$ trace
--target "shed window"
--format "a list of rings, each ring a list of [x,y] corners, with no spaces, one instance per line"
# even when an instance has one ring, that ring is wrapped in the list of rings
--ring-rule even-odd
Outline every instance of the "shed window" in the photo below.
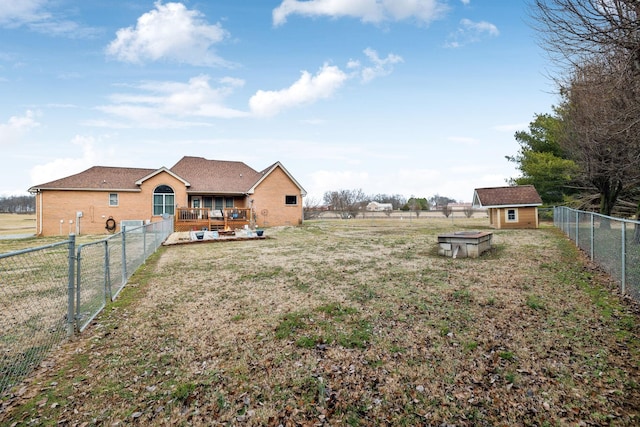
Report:
[[[517,222],[518,220],[518,214],[517,209],[507,209],[506,220],[506,222]]]
[[[118,206],[119,202],[117,193],[110,193],[109,196],[109,206]]]
[[[165,214],[174,215],[175,196],[174,192],[172,188],[166,185],[161,185],[155,188],[153,196],[153,215],[159,216]]]
[[[285,204],[288,205],[297,205],[298,203],[297,199],[298,200],[296,195],[286,195],[285,198]]]

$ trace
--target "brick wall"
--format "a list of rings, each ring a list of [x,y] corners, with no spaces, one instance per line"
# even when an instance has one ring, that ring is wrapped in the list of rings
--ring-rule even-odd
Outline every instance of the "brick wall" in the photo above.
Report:
[[[280,167],[277,167],[260,183],[251,197],[253,200],[253,206],[256,217],[256,225],[261,227],[291,225],[298,225],[302,223],[303,213],[303,202],[301,193],[298,187]],[[285,195],[297,196],[297,205],[285,205]]]
[[[119,191],[115,190],[99,191],[77,191],[45,190],[36,196],[37,234],[44,236],[59,235],[66,235],[77,232],[77,212],[82,212],[82,216],[79,220],[79,234],[107,234],[106,225],[107,218],[111,217],[115,220],[117,227],[116,231],[120,231],[120,220],[144,220],[156,221],[162,218],[153,216],[153,191],[159,185],[167,185],[174,189],[175,195],[175,203],[179,206],[186,206],[187,202],[186,187],[182,182],[164,171],[143,182],[138,191]],[[118,206],[109,206],[109,197],[111,193],[118,193]]]

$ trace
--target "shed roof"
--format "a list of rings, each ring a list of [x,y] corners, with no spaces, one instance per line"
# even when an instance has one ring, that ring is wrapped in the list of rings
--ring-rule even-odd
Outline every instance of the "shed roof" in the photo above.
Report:
[[[522,185],[520,186],[494,187],[488,188],[479,188],[474,190],[473,205],[486,208],[503,207],[534,206],[538,206],[542,205],[542,200],[533,185]]]

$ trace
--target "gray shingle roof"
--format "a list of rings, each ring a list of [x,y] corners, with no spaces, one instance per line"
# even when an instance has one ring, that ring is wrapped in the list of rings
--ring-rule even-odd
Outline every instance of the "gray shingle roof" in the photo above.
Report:
[[[519,186],[500,187],[484,188],[479,188],[475,190],[474,199],[474,205],[479,205],[485,207],[512,206],[538,206],[542,204],[542,200],[533,185],[523,185]]]

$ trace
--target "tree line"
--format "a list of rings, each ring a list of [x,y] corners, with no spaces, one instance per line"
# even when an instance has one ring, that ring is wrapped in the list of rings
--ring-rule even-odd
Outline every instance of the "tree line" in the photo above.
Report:
[[[0,213],[35,213],[35,196],[28,196],[0,196]]]
[[[516,164],[522,176],[510,180],[512,184],[534,184],[546,205],[565,204],[580,209],[597,211],[605,215],[639,216],[640,209],[640,2],[636,0],[531,0],[531,14],[542,45],[558,70],[553,77],[560,99],[558,105],[552,107],[552,113],[536,114],[527,131],[516,132],[515,137],[520,146],[518,153],[506,158]]]
[[[392,207],[383,211],[389,214],[396,210],[407,211],[414,211],[418,217],[421,211],[433,209],[440,209],[448,217],[451,213],[450,203],[456,203],[456,200],[445,196],[441,196],[437,194],[428,198],[421,198],[412,196],[408,199],[402,195],[398,194],[380,194],[368,195],[361,189],[339,189],[341,190],[325,191],[322,201],[312,198],[305,198],[304,207],[304,215],[305,219],[310,219],[317,218],[323,211],[330,210],[337,212],[345,218],[355,218],[360,214],[366,212],[366,207],[369,203],[374,202],[384,204],[388,204]]]

